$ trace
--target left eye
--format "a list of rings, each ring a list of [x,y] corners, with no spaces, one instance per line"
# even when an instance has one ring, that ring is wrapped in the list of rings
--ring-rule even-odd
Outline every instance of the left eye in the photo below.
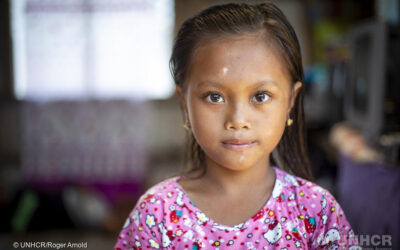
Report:
[[[267,100],[271,97],[266,93],[257,93],[257,94],[253,96],[252,101],[256,103],[263,103],[267,101],[269,101]]]
[[[206,96],[207,100],[211,103],[222,103],[224,100],[222,96],[220,94],[216,93],[211,93]]]

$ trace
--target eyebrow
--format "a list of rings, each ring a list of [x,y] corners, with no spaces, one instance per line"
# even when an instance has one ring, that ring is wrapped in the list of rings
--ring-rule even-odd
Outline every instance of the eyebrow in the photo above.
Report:
[[[255,84],[256,86],[253,85],[249,87],[251,88],[258,88],[265,85],[271,85],[276,87],[279,88],[279,84],[276,81],[267,79],[268,80],[261,80],[256,82]],[[224,85],[218,82],[212,81],[205,80],[207,81],[203,81],[199,82],[198,87],[199,88],[203,86],[204,85],[210,85],[223,89],[226,87]]]

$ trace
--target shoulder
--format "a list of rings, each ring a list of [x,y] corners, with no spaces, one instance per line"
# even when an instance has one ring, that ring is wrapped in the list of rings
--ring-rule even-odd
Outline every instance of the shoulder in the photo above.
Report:
[[[299,209],[302,214],[306,214],[310,217],[315,217],[316,220],[322,220],[324,223],[328,218],[328,217],[334,213],[339,213],[343,216],[343,212],[339,204],[333,195],[326,189],[320,186],[315,183],[297,176],[288,173],[282,170],[277,169],[277,177],[276,181],[281,183],[277,184],[282,186],[281,192],[284,196],[287,196],[289,204],[290,202]]]
[[[160,208],[166,206],[175,202],[177,197],[181,191],[177,183],[177,180],[181,179],[180,175],[175,177],[169,178],[149,188],[138,200],[135,208],[142,210],[147,210],[147,213],[151,207],[154,211],[158,211],[154,208]]]
[[[182,177],[178,176],[176,176],[164,180],[154,185],[148,189],[147,190],[141,197],[142,198],[143,198],[149,195],[166,195],[168,192],[169,191],[173,190],[177,185],[177,180],[178,180]]]
[[[345,245],[348,247],[357,243],[354,237],[354,233],[341,207],[333,195],[326,189],[312,182],[290,174],[282,170],[277,169],[277,179],[282,187],[281,195],[287,196],[286,205],[291,206],[293,211],[296,211],[297,218],[299,223],[304,226],[305,233],[311,235],[312,241],[309,243],[316,247],[341,246]]]
[[[282,193],[290,194],[294,196],[289,200],[294,200],[299,203],[311,206],[306,210],[319,210],[318,204],[325,208],[329,205],[334,205],[338,204],[335,198],[329,191],[313,182],[291,174],[277,168],[277,179],[276,177],[277,186],[281,186]]]
[[[149,188],[139,199],[127,219],[120,233],[116,248],[124,249],[126,247],[144,247],[144,246],[156,248],[168,246],[170,242],[166,241],[164,235],[166,231],[165,225],[165,214],[169,207],[174,204],[179,196],[179,189],[176,182],[180,177],[174,177],[165,180]]]

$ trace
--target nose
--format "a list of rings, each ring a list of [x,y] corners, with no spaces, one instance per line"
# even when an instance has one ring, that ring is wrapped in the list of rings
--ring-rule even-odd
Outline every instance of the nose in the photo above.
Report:
[[[251,129],[251,125],[248,119],[249,112],[248,111],[245,104],[236,103],[236,104],[230,106],[228,109],[224,126],[226,130],[236,130],[247,129],[247,130]]]

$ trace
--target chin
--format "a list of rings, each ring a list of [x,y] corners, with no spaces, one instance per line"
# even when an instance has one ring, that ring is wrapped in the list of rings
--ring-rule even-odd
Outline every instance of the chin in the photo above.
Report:
[[[245,170],[251,168],[254,164],[253,162],[253,164],[249,162],[243,161],[244,162],[240,162],[237,160],[227,160],[225,161],[217,162],[217,164],[227,169],[234,171],[240,171]]]
[[[221,150],[216,150],[211,152],[206,152],[206,159],[212,164],[216,164],[227,169],[235,171],[239,171],[248,169],[253,166],[258,165],[257,162],[262,161],[262,156],[252,151],[248,150],[241,152],[237,152]]]

